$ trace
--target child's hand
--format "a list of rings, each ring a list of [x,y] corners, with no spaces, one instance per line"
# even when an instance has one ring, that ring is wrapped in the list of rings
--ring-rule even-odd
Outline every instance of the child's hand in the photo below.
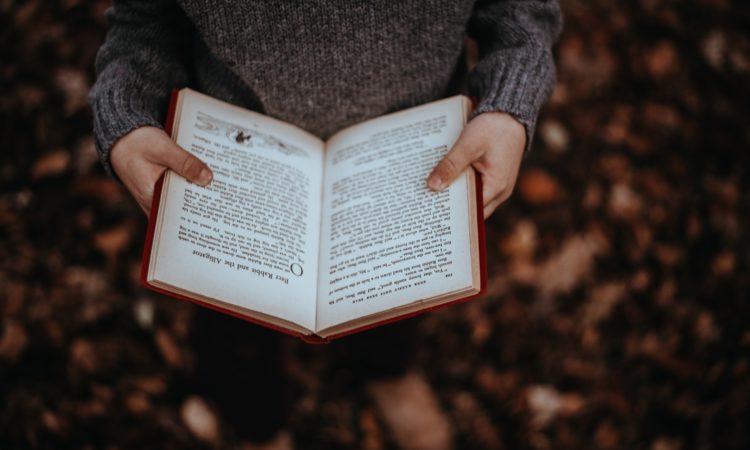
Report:
[[[165,170],[169,168],[191,181],[203,186],[211,182],[213,175],[209,167],[197,158],[175,144],[164,131],[154,127],[144,127],[135,129],[118,140],[113,147],[110,156],[112,167],[123,183],[147,215],[150,211],[155,183]]]
[[[509,114],[492,112],[480,114],[468,123],[456,143],[446,156],[440,161],[428,178],[428,186],[434,190],[441,190],[447,186],[471,164],[481,175],[483,184],[484,218],[488,218],[496,208],[510,196],[515,185],[525,146],[526,137],[524,126]]]

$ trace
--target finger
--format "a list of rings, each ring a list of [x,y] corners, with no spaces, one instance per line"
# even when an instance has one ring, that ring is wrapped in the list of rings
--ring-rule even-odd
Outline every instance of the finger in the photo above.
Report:
[[[485,206],[499,197],[501,203],[509,198],[513,192],[513,188],[516,182],[515,178],[508,179],[510,178],[508,176],[498,177],[489,176],[485,173],[482,173],[482,197],[484,201]]]
[[[502,197],[498,197],[485,204],[483,211],[484,219],[488,219],[496,209],[499,206],[507,199]]]
[[[139,184],[133,184],[130,179],[125,180],[124,184],[133,197],[136,202],[146,215],[148,218],[151,207],[153,193],[153,189],[148,179],[144,178]]]
[[[154,155],[154,162],[163,164],[188,180],[203,186],[208,185],[212,180],[213,174],[210,168],[203,162],[195,156],[186,151],[170,141]]]
[[[506,177],[497,178],[483,173],[482,177],[484,212],[485,219],[489,217],[497,207],[507,200],[512,195],[514,181],[510,180]]]
[[[150,212],[151,206],[150,204],[146,204],[139,202],[138,203],[139,205],[145,214],[148,220],[149,217],[150,219]]]
[[[143,159],[131,159],[126,162],[124,167],[121,167],[122,171],[121,180],[136,201],[148,218],[151,208],[155,185],[157,181],[166,170],[166,166],[160,163],[156,163]]]
[[[509,184],[507,179],[501,180],[488,180],[488,182],[483,185],[484,212],[485,220],[493,213],[495,209],[507,200],[512,195],[513,189],[513,183]]]
[[[427,183],[429,188],[435,191],[442,190],[457,178],[469,165],[481,155],[483,151],[482,147],[475,142],[467,142],[467,139],[460,138],[454,146],[438,164],[433,170],[428,178]]]
[[[144,190],[139,197],[138,202],[141,208],[144,212],[148,218],[150,216],[150,212],[152,208],[154,189],[154,184],[148,184]]]

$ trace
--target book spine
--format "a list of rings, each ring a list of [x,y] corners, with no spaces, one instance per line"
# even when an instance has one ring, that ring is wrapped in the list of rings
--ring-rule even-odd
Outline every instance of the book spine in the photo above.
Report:
[[[153,288],[148,282],[148,272],[155,231],[156,221],[164,175],[163,173],[157,181],[154,187],[152,201],[147,228],[147,230],[141,264],[140,281],[143,286],[149,288]],[[166,133],[171,137],[173,129],[177,101],[179,94],[178,89],[173,89],[171,93],[167,114],[166,121],[164,125]]]

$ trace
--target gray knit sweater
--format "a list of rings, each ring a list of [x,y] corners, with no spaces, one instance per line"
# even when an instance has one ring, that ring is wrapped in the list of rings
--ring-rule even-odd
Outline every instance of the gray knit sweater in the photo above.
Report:
[[[89,96],[94,111],[96,144],[105,167],[110,172],[109,151],[116,140],[136,127],[162,125],[171,88],[189,86],[212,96],[293,123],[323,138],[350,124],[443,97],[460,59],[466,33],[477,41],[480,51],[479,63],[469,76],[469,93],[479,98],[478,112],[507,111],[525,125],[529,144],[539,108],[550,94],[555,79],[550,47],[560,31],[561,17],[557,1],[533,0],[418,0],[351,2],[339,0],[296,1],[284,0],[241,1],[237,0],[116,0],[108,12],[111,28],[96,60],[97,80]]]

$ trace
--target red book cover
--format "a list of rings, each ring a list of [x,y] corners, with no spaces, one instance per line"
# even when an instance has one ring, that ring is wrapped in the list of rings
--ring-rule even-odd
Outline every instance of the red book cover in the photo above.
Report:
[[[299,338],[307,343],[318,344],[328,343],[332,340],[370,329],[416,316],[426,312],[469,301],[485,294],[487,290],[487,272],[485,234],[485,226],[482,211],[483,202],[481,177],[479,173],[475,173],[476,187],[476,195],[478,208],[477,221],[480,270],[480,290],[477,294],[447,303],[423,309],[354,329],[324,338],[316,335],[307,335],[295,332],[255,318],[246,316],[225,308],[166,290],[150,284],[147,280],[156,224],[156,217],[158,212],[162,186],[164,176],[160,177],[154,188],[153,200],[150,212],[141,266],[140,280],[143,286],[158,293],[190,302],[211,309]],[[165,125],[165,131],[171,135],[174,122],[175,111],[179,92],[175,88],[172,92]]]

